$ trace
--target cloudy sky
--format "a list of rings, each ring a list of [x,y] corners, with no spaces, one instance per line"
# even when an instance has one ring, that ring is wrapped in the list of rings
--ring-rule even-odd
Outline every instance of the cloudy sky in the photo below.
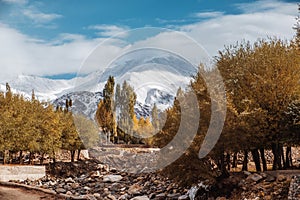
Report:
[[[257,1],[241,0],[227,0],[223,1],[215,0],[117,0],[110,1],[104,0],[90,0],[86,1],[72,0],[61,0],[57,1],[49,0],[40,1],[24,0],[0,0],[0,63],[1,69],[0,80],[20,74],[26,74],[42,76],[60,75],[64,78],[68,78],[77,72],[90,54],[97,48],[103,49],[96,59],[90,59],[91,67],[84,72],[89,73],[103,65],[109,63],[116,53],[127,47],[142,44],[146,46],[155,43],[160,44],[173,43],[181,39],[173,35],[164,35],[157,33],[149,34],[146,28],[146,33],[135,33],[133,38],[129,36],[132,31],[146,27],[155,27],[177,31],[186,35],[199,44],[212,56],[217,55],[218,50],[222,50],[225,45],[234,44],[238,41],[245,40],[255,41],[259,38],[276,37],[289,40],[294,36],[293,25],[298,14],[297,9],[297,0],[287,0],[283,1],[273,0],[261,0]],[[189,48],[182,45],[181,49],[188,53]]]

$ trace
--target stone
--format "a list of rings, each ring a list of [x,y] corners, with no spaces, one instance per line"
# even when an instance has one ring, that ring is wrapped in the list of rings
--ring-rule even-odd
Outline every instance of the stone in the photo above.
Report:
[[[278,175],[277,180],[280,182],[282,182],[286,180],[287,179],[286,176],[282,175]]]
[[[128,194],[124,194],[122,195],[117,199],[120,200],[125,200],[129,199],[130,196]]]
[[[267,182],[274,182],[275,181],[275,177],[270,175],[268,175],[265,180]]]
[[[104,176],[103,177],[103,182],[117,182],[123,179],[123,177],[119,175],[106,175]]]
[[[146,196],[136,196],[136,197],[129,199],[132,200],[151,200]]]
[[[272,200],[272,196],[270,195],[268,195],[263,198],[266,200]]]
[[[106,196],[108,197],[107,198],[111,200],[117,200],[116,197],[110,194]]]
[[[66,194],[67,195],[71,196],[72,194],[72,192],[71,191],[67,191]]]
[[[90,194],[88,195],[82,196],[86,199],[91,200],[97,200],[97,198]]]
[[[101,177],[101,174],[98,170],[94,172],[91,176],[92,178],[96,178]]]
[[[178,199],[179,200],[188,200],[190,198],[186,195],[181,195],[183,196],[179,196]]]
[[[66,190],[62,188],[57,188],[56,191],[58,193],[66,193]]]
[[[263,179],[264,178],[260,175],[255,173],[256,174],[252,174],[247,177],[247,180],[251,180],[252,181],[257,182]]]
[[[264,178],[268,177],[268,174],[267,174],[263,172],[261,172],[260,175]]]
[[[156,195],[155,193],[151,193],[149,196],[150,199],[154,199]]]
[[[166,199],[166,194],[164,193],[159,193],[161,194],[157,194],[155,197],[156,200],[162,200]]]
[[[94,193],[93,196],[97,198],[101,198],[101,195],[98,193]]]
[[[250,176],[251,174],[251,172],[247,171],[243,171],[243,172],[246,176]]]
[[[91,190],[91,188],[87,186],[86,187],[85,185],[83,189],[89,191]]]
[[[74,183],[75,181],[70,177],[64,180],[66,181],[64,182],[69,183]]]
[[[226,197],[217,197],[216,200],[226,200]]]
[[[128,193],[131,194],[135,195],[140,194],[143,188],[143,187],[137,184],[133,184],[135,185],[130,186],[128,190]]]
[[[179,199],[177,198],[181,195],[178,193],[174,193],[176,194],[169,194],[167,195],[168,199]]]

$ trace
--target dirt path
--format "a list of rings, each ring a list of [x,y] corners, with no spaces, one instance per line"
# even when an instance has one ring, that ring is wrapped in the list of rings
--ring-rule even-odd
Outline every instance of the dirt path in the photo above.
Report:
[[[61,198],[54,197],[50,195],[41,193],[42,192],[37,192],[35,191],[17,188],[6,187],[0,186],[0,199],[3,200],[57,200]]]

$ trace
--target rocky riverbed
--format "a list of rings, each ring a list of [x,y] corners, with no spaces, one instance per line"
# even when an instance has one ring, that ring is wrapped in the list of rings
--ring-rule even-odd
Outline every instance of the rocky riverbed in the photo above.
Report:
[[[175,182],[164,176],[164,174],[155,172],[150,167],[149,162],[154,162],[157,158],[157,150],[153,149],[133,148],[129,149],[119,148],[103,148],[95,149],[90,152],[91,159],[82,160],[73,163],[69,162],[59,162],[55,165],[51,164],[47,165],[47,176],[35,181],[26,180],[16,182],[19,183],[49,190],[59,194],[63,194],[71,199],[114,200],[143,200],[152,199],[156,200],[177,199],[204,200],[208,199],[213,200],[222,200],[229,199],[234,200],[241,199],[245,200],[274,199],[300,199],[300,176],[294,176],[300,171],[268,172],[257,173],[243,172],[231,172],[228,178],[217,179],[215,182],[201,181],[192,185],[184,187],[180,186]],[[298,149],[293,149],[293,155],[294,163],[298,163],[300,154]],[[270,152],[266,152],[266,156],[269,164],[271,161]],[[237,160],[241,161],[242,157]],[[251,155],[249,160],[251,163]]]
[[[67,195],[70,199],[113,200],[145,200],[149,199],[160,200],[173,199],[200,200],[204,199],[217,200],[233,199],[254,200],[264,199],[268,200],[275,199],[298,199],[300,192],[299,184],[300,180],[300,176],[293,176],[294,173],[298,173],[300,171],[292,171],[293,173],[286,173],[284,174],[267,172],[265,173],[252,173],[248,172],[232,173],[229,178],[219,180],[213,185],[207,182],[201,182],[188,187],[182,187],[158,173],[146,173],[134,174],[117,170],[95,160],[86,160],[73,163],[58,163],[54,166],[52,165],[48,167],[48,175],[36,181],[25,180],[16,182],[19,183],[37,187],[54,191],[59,194]]]
[[[77,197],[84,199],[102,199],[106,200],[125,199],[141,200],[152,199],[188,199],[188,189],[179,186],[170,180],[154,173],[130,174],[126,172],[121,172],[100,163],[94,160],[88,160],[74,163],[57,163],[55,167],[49,167],[49,174],[41,179],[34,181],[25,180],[18,183],[39,187],[55,191],[62,194],[66,194],[70,196]]]

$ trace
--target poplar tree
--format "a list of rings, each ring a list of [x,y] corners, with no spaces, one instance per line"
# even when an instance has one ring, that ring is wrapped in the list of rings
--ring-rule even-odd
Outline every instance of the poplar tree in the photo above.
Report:
[[[115,103],[114,98],[115,98],[114,94],[114,90],[115,84],[114,77],[110,76],[109,77],[104,87],[103,92],[103,99],[99,101],[98,107],[96,113],[96,119],[103,132],[107,135],[107,140],[111,140],[113,143],[117,136],[116,125]]]

